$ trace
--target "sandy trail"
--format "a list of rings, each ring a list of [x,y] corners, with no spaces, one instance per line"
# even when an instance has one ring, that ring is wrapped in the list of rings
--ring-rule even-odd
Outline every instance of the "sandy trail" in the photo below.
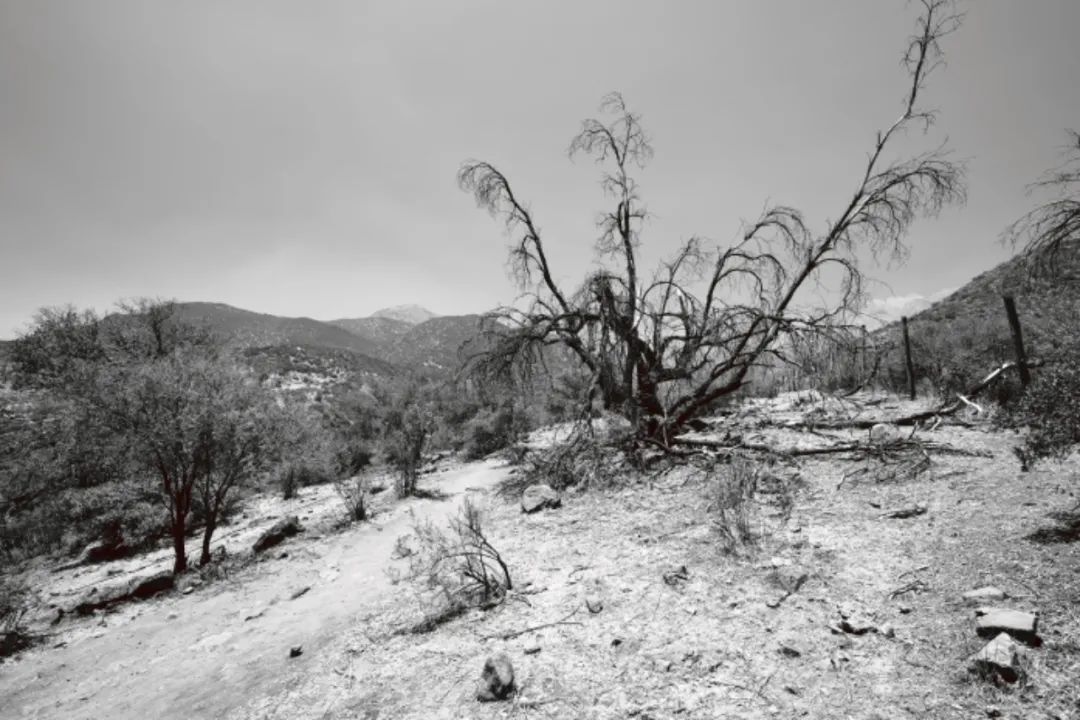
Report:
[[[100,619],[101,630],[69,632],[63,637],[68,645],[29,652],[17,662],[0,667],[0,714],[4,717],[47,718],[217,718],[261,695],[278,693],[291,675],[289,648],[301,644],[305,654],[314,654],[348,629],[353,629],[368,607],[391,589],[386,572],[397,537],[407,532],[412,522],[409,511],[443,524],[465,496],[482,494],[506,476],[506,468],[495,461],[465,466],[425,478],[423,485],[449,495],[445,500],[415,500],[399,504],[371,524],[356,527],[344,533],[284,544],[289,556],[264,561],[242,571],[235,581],[227,580],[197,592],[134,605]],[[293,600],[293,595],[307,586],[311,588]]]

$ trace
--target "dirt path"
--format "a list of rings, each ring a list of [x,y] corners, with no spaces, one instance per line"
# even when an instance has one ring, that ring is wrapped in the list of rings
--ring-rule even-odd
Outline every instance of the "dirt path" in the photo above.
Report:
[[[52,642],[67,641],[65,646],[29,652],[17,662],[0,667],[0,716],[34,718],[174,718],[186,720],[221,717],[231,709],[264,695],[280,693],[291,674],[289,649],[300,644],[306,654],[314,654],[347,630],[354,630],[368,605],[385,594],[390,585],[386,572],[395,541],[411,524],[409,510],[442,523],[467,493],[480,496],[506,475],[504,467],[491,462],[471,465],[426,478],[424,486],[448,494],[445,500],[417,500],[397,506],[370,525],[360,526],[341,534],[293,542],[281,547],[289,554],[255,564],[230,579],[197,592],[134,605],[101,617],[100,628],[87,627],[87,621],[69,629]]]

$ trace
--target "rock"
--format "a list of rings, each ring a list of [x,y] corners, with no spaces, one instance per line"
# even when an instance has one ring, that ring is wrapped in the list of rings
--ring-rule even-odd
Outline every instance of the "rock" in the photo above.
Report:
[[[174,574],[170,571],[161,571],[150,576],[132,581],[130,593],[131,597],[137,599],[145,599],[166,591],[173,589],[175,583]]]
[[[1040,645],[1041,641],[1037,634],[1038,616],[1032,613],[1008,609],[988,608],[981,608],[976,611],[977,616],[976,632],[981,637],[992,638],[1000,634],[1007,634],[1017,640],[1033,646]]]
[[[509,657],[504,653],[499,653],[488,658],[484,665],[477,692],[477,699],[481,701],[494,701],[506,699],[514,692],[515,688],[514,670]]]
[[[989,678],[1011,684],[1017,682],[1023,675],[1020,656],[1021,646],[1006,633],[1001,632],[969,659],[969,666],[971,671]]]
[[[523,653],[527,655],[531,655],[538,654],[541,650],[540,645],[536,644],[530,644],[523,648]]]
[[[294,658],[301,656],[303,652],[302,646],[294,646],[290,648],[289,657]]]
[[[75,613],[85,616],[120,603],[138,599],[145,599],[173,588],[175,583],[174,577],[171,571],[160,571],[152,574],[134,579],[126,583],[115,584],[110,586],[92,588],[73,609]]]
[[[1004,600],[1007,596],[1005,592],[995,587],[987,586],[971,590],[963,593],[962,598],[966,601],[976,604],[980,604],[991,601],[997,601]]]
[[[294,515],[280,520],[262,534],[253,545],[253,552],[257,554],[275,546],[279,544],[287,538],[295,535],[303,530],[298,517]]]
[[[75,561],[75,565],[102,563],[124,558],[133,554],[133,550],[120,539],[105,541],[87,545]]]
[[[585,602],[586,606],[590,613],[597,614],[603,610],[604,606],[603,600],[599,595],[593,594],[586,595]]]
[[[898,442],[904,438],[903,434],[897,426],[890,423],[879,423],[872,426],[869,433],[871,443],[880,444],[889,444]]]
[[[521,502],[522,511],[526,513],[533,513],[546,508],[557,508],[561,506],[561,500],[559,494],[552,488],[548,485],[542,483],[539,483],[528,486],[522,493]]]
[[[838,624],[839,630],[845,633],[855,635],[862,635],[871,632],[876,632],[878,628],[867,612],[860,607],[850,603],[845,603],[839,608],[839,612],[841,620]]]

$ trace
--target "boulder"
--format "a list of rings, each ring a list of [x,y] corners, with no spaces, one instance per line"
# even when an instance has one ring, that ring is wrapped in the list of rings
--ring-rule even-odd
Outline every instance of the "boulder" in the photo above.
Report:
[[[1007,634],[1015,639],[1032,646],[1040,645],[1041,641],[1037,634],[1038,616],[1032,613],[1009,609],[993,608],[980,608],[976,610],[977,617],[976,632],[980,637],[993,638],[1000,634]]]
[[[557,508],[561,506],[561,499],[557,491],[546,484],[538,483],[529,486],[522,492],[521,503],[522,511],[526,513],[533,513],[546,508]]]
[[[488,658],[484,665],[477,692],[477,699],[481,701],[494,701],[506,699],[515,691],[515,682],[513,666],[508,656],[504,653],[499,653]]]
[[[294,536],[303,530],[298,517],[294,515],[280,520],[262,534],[253,545],[253,552],[258,554],[283,542],[286,538]]]
[[[1006,633],[1001,632],[969,659],[969,667],[971,671],[994,680],[1011,684],[1017,682],[1023,674],[1021,663],[1021,646]]]

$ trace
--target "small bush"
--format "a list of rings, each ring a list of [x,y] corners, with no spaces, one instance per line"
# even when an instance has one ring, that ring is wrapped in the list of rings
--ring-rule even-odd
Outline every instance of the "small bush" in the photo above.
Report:
[[[468,422],[465,432],[466,437],[463,452],[466,460],[477,460],[510,446],[518,440],[524,429],[524,422],[520,413],[516,413],[512,405],[505,405],[499,408],[483,410]]]
[[[1045,458],[1061,458],[1080,442],[1080,362],[1073,357],[1063,358],[1039,372],[1017,403],[1007,410],[1007,423],[1016,426],[1028,426],[1028,432],[1022,448],[1017,451],[1025,467]]]
[[[354,476],[369,468],[372,463],[374,454],[367,444],[349,443],[339,449],[336,455],[336,461],[339,472],[344,476]]]
[[[24,583],[8,576],[0,575],[0,658],[12,655],[32,645],[36,639],[26,632],[22,622],[26,613],[29,597],[29,593]]]
[[[369,518],[368,498],[370,491],[370,481],[366,475],[360,474],[335,482],[335,488],[345,506],[348,520],[352,522],[362,522]]]
[[[9,576],[0,575],[0,631],[12,631],[21,626],[27,608],[28,590],[24,583]]]
[[[334,474],[331,468],[325,463],[306,461],[301,460],[286,463],[279,468],[277,472],[279,485],[283,498],[287,500],[295,497],[300,488],[310,486],[329,483],[334,481]]]
[[[509,569],[499,553],[491,544],[483,532],[481,512],[469,501],[465,499],[456,517],[450,520],[449,530],[444,530],[429,520],[414,522],[413,533],[416,546],[408,555],[409,563],[408,578],[422,582],[427,589],[435,592],[441,602],[437,614],[445,613],[447,608],[456,609],[491,605],[500,602],[512,585]]]
[[[723,551],[727,554],[734,554],[745,548],[754,544],[756,540],[751,525],[752,506],[761,475],[759,465],[743,457],[735,456],[712,475],[713,481],[709,489],[709,503],[707,508],[712,518],[713,528],[720,540]]]

